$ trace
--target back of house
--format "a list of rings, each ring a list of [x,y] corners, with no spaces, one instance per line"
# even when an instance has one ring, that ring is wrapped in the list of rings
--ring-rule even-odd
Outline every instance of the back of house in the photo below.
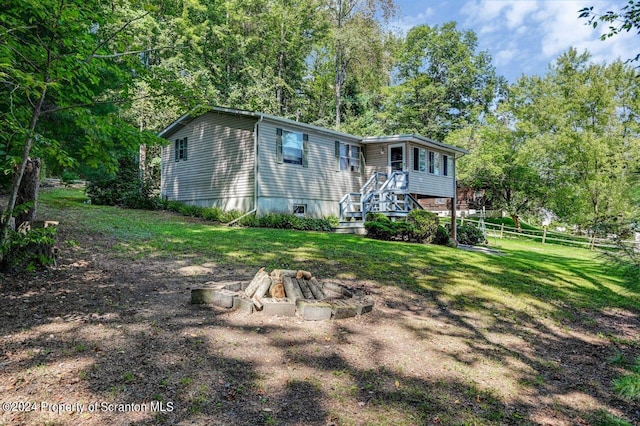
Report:
[[[290,213],[310,217],[339,216],[342,221],[364,221],[367,212],[377,211],[394,216],[404,216],[411,208],[420,208],[417,198],[455,198],[455,158],[464,154],[464,150],[433,141],[420,136],[410,135],[364,138],[266,114],[213,107],[204,113],[184,115],[159,134],[170,142],[162,151],[161,195],[168,199],[201,206],[215,206],[263,215],[269,213]]]

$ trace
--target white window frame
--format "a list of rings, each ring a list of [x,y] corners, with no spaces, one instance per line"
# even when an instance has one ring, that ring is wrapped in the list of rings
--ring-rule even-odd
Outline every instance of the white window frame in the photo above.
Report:
[[[427,149],[420,147],[413,147],[413,171],[421,172],[425,172],[427,169]],[[417,164],[418,168],[415,168]],[[415,156],[417,152],[417,157]]]

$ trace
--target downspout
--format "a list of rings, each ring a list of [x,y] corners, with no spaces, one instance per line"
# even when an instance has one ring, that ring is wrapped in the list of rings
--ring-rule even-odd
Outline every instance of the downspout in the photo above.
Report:
[[[254,192],[253,209],[228,223],[228,226],[232,226],[245,217],[257,212],[258,204],[258,163],[258,140],[259,124],[264,120],[264,115],[260,114],[260,118],[254,125],[254,131],[253,129],[254,137]]]

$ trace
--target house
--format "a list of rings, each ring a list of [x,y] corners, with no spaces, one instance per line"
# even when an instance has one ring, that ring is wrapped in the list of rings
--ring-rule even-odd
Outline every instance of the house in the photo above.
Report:
[[[367,212],[380,212],[393,217],[404,217],[412,208],[420,208],[420,198],[456,198],[456,159],[465,154],[464,150],[417,135],[401,135],[364,138],[267,114],[215,107],[200,114],[187,113],[158,134],[171,142],[162,149],[161,195],[168,199],[201,206],[218,206],[226,210],[235,209],[260,215],[273,212],[291,213],[309,217],[338,216],[343,223],[363,223]]]

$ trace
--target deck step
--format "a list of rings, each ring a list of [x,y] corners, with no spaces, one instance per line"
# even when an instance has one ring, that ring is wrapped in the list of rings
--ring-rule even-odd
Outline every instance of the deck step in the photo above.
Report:
[[[364,222],[360,221],[355,221],[351,222],[341,222],[337,228],[333,228],[335,233],[349,234],[364,235],[366,234],[366,230],[364,226]]]

